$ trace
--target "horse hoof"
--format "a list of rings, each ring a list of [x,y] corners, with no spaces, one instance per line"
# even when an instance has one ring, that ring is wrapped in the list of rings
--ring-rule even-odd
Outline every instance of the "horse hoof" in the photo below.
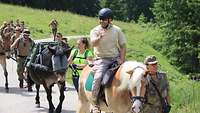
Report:
[[[54,110],[49,110],[49,113],[54,113]]]
[[[33,91],[32,87],[28,87],[28,92],[32,92]]]
[[[61,110],[56,109],[55,112],[56,113],[61,113]]]

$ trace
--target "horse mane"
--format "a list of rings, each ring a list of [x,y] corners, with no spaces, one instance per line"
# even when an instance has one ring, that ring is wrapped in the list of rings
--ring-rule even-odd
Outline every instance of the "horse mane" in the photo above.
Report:
[[[119,88],[117,89],[122,90],[128,90],[128,88],[131,88],[137,85],[138,85],[138,80],[139,82],[142,78],[143,73],[142,75],[141,72],[142,74],[145,68],[146,70],[146,66],[142,63],[135,61],[127,61],[123,64],[122,65],[120,72],[120,83],[121,81]],[[131,71],[132,71],[132,73],[127,73]],[[131,76],[131,80],[130,78]],[[132,77],[133,76],[135,77]]]

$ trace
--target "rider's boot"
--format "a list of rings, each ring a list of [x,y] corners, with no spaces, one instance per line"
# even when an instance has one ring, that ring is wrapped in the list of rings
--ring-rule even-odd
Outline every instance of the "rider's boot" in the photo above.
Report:
[[[93,87],[92,94],[92,99],[91,97],[93,107],[91,111],[91,113],[101,113],[101,112],[98,101],[98,97],[99,89],[96,89],[96,87]],[[94,85],[93,84],[93,86],[94,86]]]

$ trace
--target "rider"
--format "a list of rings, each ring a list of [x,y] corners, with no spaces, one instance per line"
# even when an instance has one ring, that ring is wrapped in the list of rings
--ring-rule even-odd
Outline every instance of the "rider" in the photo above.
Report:
[[[78,85],[79,85],[78,83],[80,74],[84,67],[92,61],[93,54],[91,50],[89,50],[89,43],[87,39],[88,38],[79,38],[81,39],[77,40],[77,48],[76,48],[72,50],[69,58],[68,59],[69,64],[73,64],[70,66],[72,66],[73,72],[72,77],[73,83],[78,93]]]
[[[94,55],[96,59],[95,58],[93,69],[94,74],[94,78],[92,92],[92,100],[94,108],[93,109],[93,113],[99,113],[100,111],[99,106],[97,101],[101,83],[101,81],[103,77],[103,75],[108,68],[113,62],[113,61],[117,61],[119,65],[120,64],[121,64],[125,61],[126,49],[126,40],[124,35],[120,28],[117,26],[112,24],[113,17],[113,13],[111,9],[107,8],[102,8],[99,12],[99,24],[101,24],[97,26],[91,30],[90,35],[91,43],[94,50]]]
[[[161,97],[160,98],[159,94],[162,95],[162,99],[163,97],[167,104],[167,106],[166,110],[170,111],[171,106],[170,105],[169,87],[169,82],[168,84],[166,73],[162,72],[159,72],[157,69],[157,65],[158,61],[157,61],[155,56],[153,55],[149,55],[151,56],[147,56],[144,61],[144,65],[145,63],[149,72],[148,76],[147,74],[147,79],[148,83],[146,91],[148,103],[152,103],[150,104],[145,104],[144,111],[144,113],[164,113],[162,112]],[[155,89],[159,89],[159,93],[158,94],[158,91]]]
[[[27,56],[28,56],[30,50],[33,46],[34,45],[34,41],[30,38],[30,31],[28,29],[24,29],[24,30],[20,38],[16,39],[12,45],[11,46],[11,50],[15,48],[17,49],[17,67],[18,79],[20,83],[19,82],[19,87],[22,88],[23,88],[23,81],[24,77],[23,74],[25,66],[24,64]],[[32,89],[30,85],[29,84],[29,80],[28,83],[28,91],[32,91]]]

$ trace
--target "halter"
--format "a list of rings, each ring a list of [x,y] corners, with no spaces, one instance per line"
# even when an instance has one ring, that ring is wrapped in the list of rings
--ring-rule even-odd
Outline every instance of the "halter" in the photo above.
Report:
[[[133,97],[129,97],[131,98],[131,102],[133,103],[137,100],[141,101],[143,103],[147,102],[147,99],[145,97],[139,96],[131,96]],[[138,66],[134,68],[133,71],[138,68],[140,68],[144,70],[146,69],[142,68],[144,67]],[[145,77],[146,77],[147,73],[147,72],[142,76]],[[133,74],[131,74],[130,79],[132,75]]]

